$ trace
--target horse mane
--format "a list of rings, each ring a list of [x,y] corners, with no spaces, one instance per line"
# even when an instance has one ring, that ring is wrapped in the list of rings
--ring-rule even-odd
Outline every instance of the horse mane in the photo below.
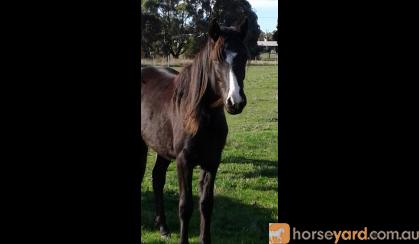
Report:
[[[186,131],[195,136],[199,126],[199,119],[202,107],[202,102],[208,85],[215,80],[215,71],[212,64],[212,60],[222,61],[222,54],[221,49],[224,43],[224,39],[220,36],[215,43],[210,37],[206,44],[195,57],[192,63],[188,65],[178,74],[175,90],[173,97],[174,104],[176,108],[183,116],[183,125]]]

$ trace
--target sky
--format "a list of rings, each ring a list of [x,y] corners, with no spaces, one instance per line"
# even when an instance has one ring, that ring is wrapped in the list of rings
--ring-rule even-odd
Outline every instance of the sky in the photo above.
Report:
[[[278,15],[278,0],[248,0],[258,17],[258,23],[262,31],[267,32],[265,31],[271,32],[275,30],[276,30]]]

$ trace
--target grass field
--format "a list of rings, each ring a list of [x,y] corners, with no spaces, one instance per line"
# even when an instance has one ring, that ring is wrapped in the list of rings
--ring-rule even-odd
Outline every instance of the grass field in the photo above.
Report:
[[[278,133],[278,77],[277,66],[249,66],[246,73],[245,88],[248,104],[242,114],[233,116],[227,114],[229,133],[215,185],[215,203],[212,224],[212,237],[213,243],[268,243],[268,222],[277,222],[278,208],[277,200],[278,196],[278,181],[277,177],[278,149],[277,143]],[[162,240],[158,231],[153,225],[154,215],[154,209],[151,179],[151,170],[154,165],[155,153],[149,152],[146,174],[142,185],[141,194],[142,200],[141,235],[142,243],[178,243],[179,239],[178,200],[178,188],[175,163],[171,164],[168,171],[167,180],[164,193],[168,226],[172,232],[171,240]],[[198,187],[199,167],[194,170],[193,188],[194,202],[194,211],[189,229],[190,243],[199,243],[199,215],[198,204],[199,194]]]

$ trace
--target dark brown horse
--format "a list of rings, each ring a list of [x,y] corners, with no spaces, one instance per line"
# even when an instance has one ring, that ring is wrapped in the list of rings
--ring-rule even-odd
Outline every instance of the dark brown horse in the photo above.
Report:
[[[243,43],[247,30],[247,19],[239,27],[220,27],[216,21],[212,21],[209,28],[209,38],[205,46],[196,56],[191,64],[187,66],[179,73],[171,69],[148,67],[141,69],[141,151],[142,155],[141,168],[141,183],[144,175],[148,146],[157,152],[157,159],[152,173],[155,198],[156,216],[155,223],[163,236],[170,236],[165,217],[163,199],[163,190],[168,166],[171,160],[176,160],[180,194],[179,205],[180,231],[180,244],[188,243],[188,227],[193,208],[192,195],[192,173],[195,166],[199,165],[201,170],[200,182],[200,237],[201,243],[211,243],[210,228],[214,194],[214,183],[221,156],[226,140],[228,129],[224,112],[224,108],[231,114],[240,114],[247,103],[243,88],[247,58],[247,51]]]

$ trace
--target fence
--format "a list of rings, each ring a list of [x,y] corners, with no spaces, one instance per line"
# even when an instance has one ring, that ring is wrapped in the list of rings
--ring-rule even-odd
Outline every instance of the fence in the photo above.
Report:
[[[157,66],[178,67],[182,67],[188,64],[192,63],[193,59],[187,59],[183,57],[176,59],[170,56],[168,57],[163,57],[159,56],[159,57],[146,58],[142,58],[141,61],[141,66]],[[262,53],[259,57],[251,60],[249,58],[248,62],[248,65],[278,65],[278,56],[279,55],[275,54]]]

